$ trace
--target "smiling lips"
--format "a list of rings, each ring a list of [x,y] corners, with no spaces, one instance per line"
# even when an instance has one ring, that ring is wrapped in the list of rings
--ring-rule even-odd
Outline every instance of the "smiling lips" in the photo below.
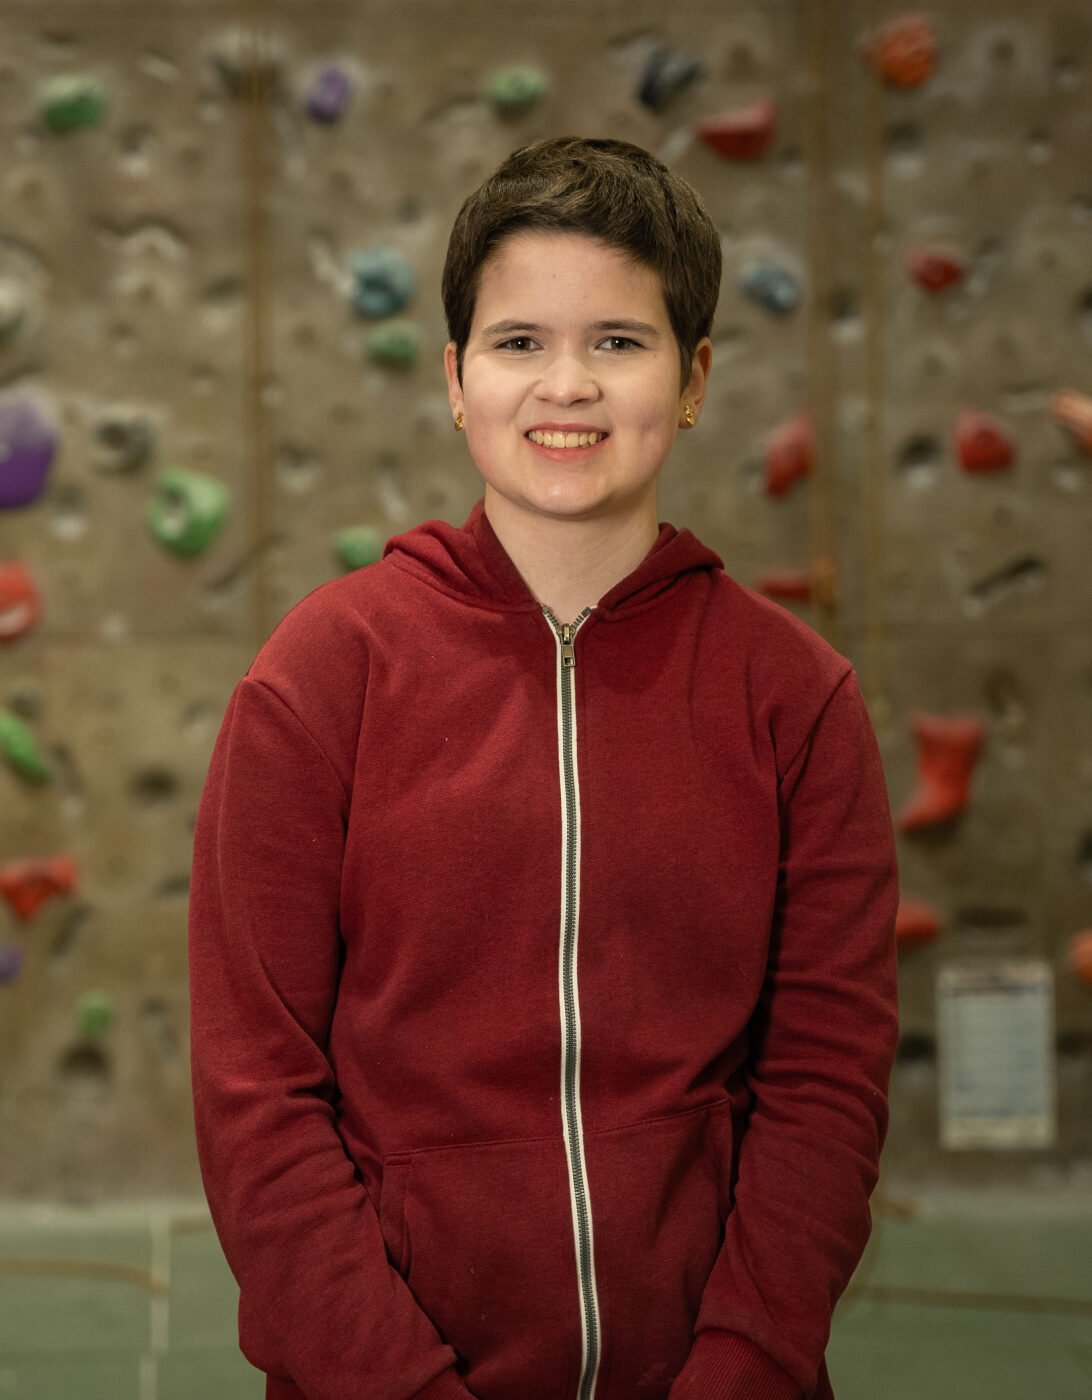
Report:
[[[558,430],[550,431],[530,430],[525,436],[535,445],[546,448],[572,450],[596,445],[610,435],[596,430],[581,429],[568,431]]]

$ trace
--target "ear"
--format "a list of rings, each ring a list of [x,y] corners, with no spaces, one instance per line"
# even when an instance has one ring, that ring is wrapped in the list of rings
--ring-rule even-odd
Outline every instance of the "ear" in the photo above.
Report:
[[[457,349],[456,342],[450,340],[444,348],[444,366],[448,387],[448,396],[453,415],[464,409],[463,394],[457,375]]]
[[[697,416],[704,399],[712,366],[713,350],[711,339],[705,336],[695,348],[692,358],[692,366],[690,379],[682,396],[680,404],[680,413],[684,404],[689,403]]]

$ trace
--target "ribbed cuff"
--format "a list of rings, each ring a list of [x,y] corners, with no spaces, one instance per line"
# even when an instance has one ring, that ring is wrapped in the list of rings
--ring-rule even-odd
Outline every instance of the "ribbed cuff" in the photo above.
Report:
[[[804,1400],[802,1390],[793,1379],[758,1346],[743,1335],[709,1327],[697,1333],[686,1361],[669,1391],[668,1400]]]
[[[458,1376],[453,1367],[448,1367],[412,1397],[412,1400],[467,1400],[471,1393]]]

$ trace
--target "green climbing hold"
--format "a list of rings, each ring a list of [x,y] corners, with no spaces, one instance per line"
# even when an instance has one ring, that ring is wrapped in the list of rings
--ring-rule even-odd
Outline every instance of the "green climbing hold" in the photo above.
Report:
[[[48,779],[51,775],[50,767],[39,755],[31,732],[20,718],[10,711],[0,709],[0,748],[10,765],[25,776],[38,781]]]
[[[46,82],[42,92],[40,111],[48,127],[56,133],[100,125],[104,113],[106,100],[104,87],[99,80],[88,75],[62,75]]]
[[[394,369],[410,369],[417,363],[419,348],[419,334],[415,323],[404,319],[389,321],[368,333],[365,338],[366,349],[371,358],[378,363]]]
[[[515,66],[499,70],[492,75],[489,86],[489,95],[497,109],[505,115],[522,114],[536,104],[549,90],[549,82],[546,74],[537,68]]]
[[[156,538],[166,547],[177,554],[190,556],[202,553],[220,531],[225,521],[228,507],[227,487],[215,477],[179,468],[170,468],[161,474],[157,486],[157,495],[149,502],[147,515],[149,527]]]
[[[76,1011],[77,1024],[82,1035],[90,1037],[99,1037],[109,1029],[115,1020],[115,1011],[113,999],[106,993],[98,991],[84,993],[78,1000]]]
[[[336,537],[336,551],[339,559],[346,569],[351,570],[366,566],[377,562],[382,556],[385,543],[384,537],[374,527],[356,526],[341,530]]]

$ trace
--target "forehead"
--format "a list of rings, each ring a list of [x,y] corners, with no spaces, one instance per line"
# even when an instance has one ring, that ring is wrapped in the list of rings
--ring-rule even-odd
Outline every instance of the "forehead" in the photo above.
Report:
[[[485,301],[493,308],[517,314],[527,307],[509,304],[555,299],[569,291],[586,303],[588,297],[613,301],[622,296],[630,310],[635,302],[641,302],[644,312],[666,322],[666,308],[660,276],[651,266],[635,261],[628,251],[579,232],[519,231],[496,246],[482,265],[476,311]]]

